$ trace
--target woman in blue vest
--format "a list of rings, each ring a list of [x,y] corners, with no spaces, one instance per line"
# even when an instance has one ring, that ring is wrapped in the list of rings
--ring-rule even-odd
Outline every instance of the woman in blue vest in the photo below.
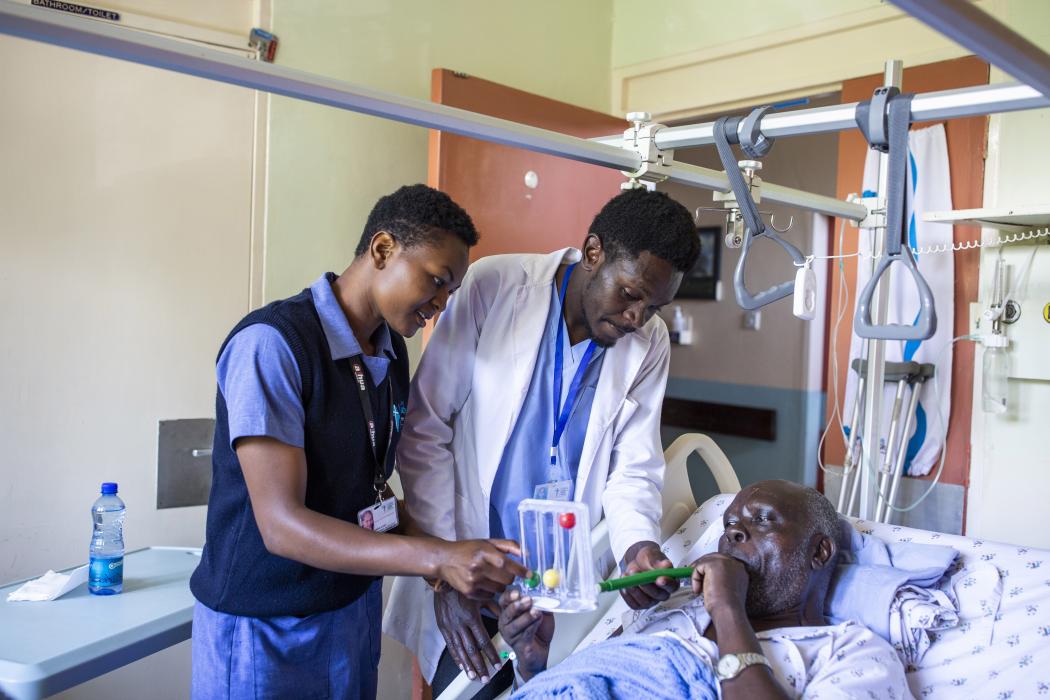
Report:
[[[301,293],[252,312],[233,329],[219,351],[212,485],[207,518],[207,542],[190,586],[197,600],[193,623],[193,697],[197,700],[240,698],[376,698],[383,575],[421,576],[478,599],[490,598],[526,570],[507,555],[519,553],[515,543],[505,540],[448,541],[425,536],[414,528],[387,488],[410,385],[405,341],[441,310],[466,273],[469,248],[479,239],[470,217],[446,195],[423,185],[413,185],[380,199],[370,214],[353,261],[341,275],[326,273]]]

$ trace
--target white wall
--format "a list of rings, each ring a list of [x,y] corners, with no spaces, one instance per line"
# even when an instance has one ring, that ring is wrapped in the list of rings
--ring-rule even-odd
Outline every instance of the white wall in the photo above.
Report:
[[[4,95],[0,118],[0,322],[0,498],[6,525],[0,533],[0,580],[8,581],[86,562],[91,526],[89,510],[102,481],[117,481],[128,508],[126,542],[129,549],[152,545],[201,546],[204,538],[204,507],[156,510],[157,422],[162,419],[211,416],[214,412],[214,353],[229,326],[248,310],[254,96],[250,91],[4,36],[0,40],[0,94]],[[65,698],[187,697],[189,686],[189,645],[183,644],[65,693]],[[182,6],[202,28],[244,34],[250,25],[251,1],[212,3],[201,0]],[[147,14],[163,3],[126,1],[114,5],[120,11]]]
[[[690,0],[665,0],[656,7],[628,0],[614,0],[612,66],[619,67],[653,61],[805,25],[875,7],[880,4],[880,0],[808,0],[804,2],[790,2],[762,0],[744,0],[723,4]]]
[[[294,1],[274,0],[273,26],[280,39],[278,63],[421,99],[429,99],[432,68],[449,68],[596,110],[608,109],[611,9],[605,1],[494,3],[483,0],[456,0],[438,3],[422,0],[393,3],[350,3],[339,0]],[[326,270],[341,271],[351,258],[367,216],[376,199],[402,185],[427,181],[427,130],[278,97],[271,106],[267,250],[265,269],[265,299],[272,300],[298,291]],[[408,342],[414,365],[420,349],[418,337]]]
[[[1042,380],[1014,378],[1010,382],[1010,409],[1006,415],[985,414],[980,408],[983,349],[978,349],[975,360],[974,412],[972,426],[972,461],[966,530],[974,536],[1032,546],[1050,547],[1050,533],[1042,519],[1050,489],[1050,451],[1046,449],[1045,429],[1050,408],[1050,372],[1044,373]],[[1050,161],[1050,109],[994,116],[990,119],[988,153],[985,175],[985,207],[1040,206],[1050,213],[1050,175],[1044,165]],[[1041,242],[986,249],[981,254],[979,304],[989,304],[995,260],[1001,254],[1016,276],[1037,246],[1029,283],[1020,300],[1024,322],[1006,327],[1015,368],[1022,363],[1046,366],[1046,352],[1050,344],[1050,324],[1041,321],[1043,306],[1050,301],[1050,248],[1044,238]],[[1034,1],[1007,3],[1003,20],[1045,50],[1050,50],[1050,4]],[[993,70],[992,81],[1008,79],[1001,72]]]
[[[612,112],[645,110],[664,119],[690,117],[703,113],[730,111],[748,105],[774,103],[797,97],[839,90],[842,80],[881,72],[885,61],[892,58],[901,59],[907,67],[964,56],[970,53],[886,2],[875,0],[809,0],[801,2],[746,0],[730,3],[671,1],[657,5],[619,0],[615,6],[612,84]],[[980,9],[999,15],[1005,3],[1039,3],[1043,0],[973,0]]]

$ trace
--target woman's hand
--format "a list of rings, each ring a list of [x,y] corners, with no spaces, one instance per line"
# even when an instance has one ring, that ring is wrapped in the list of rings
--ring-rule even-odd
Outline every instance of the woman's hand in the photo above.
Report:
[[[528,578],[530,571],[507,554],[521,556],[518,544],[510,540],[466,540],[456,542],[442,542],[440,558],[437,567],[437,577],[467,597],[478,600],[490,600],[501,592],[517,577]]]

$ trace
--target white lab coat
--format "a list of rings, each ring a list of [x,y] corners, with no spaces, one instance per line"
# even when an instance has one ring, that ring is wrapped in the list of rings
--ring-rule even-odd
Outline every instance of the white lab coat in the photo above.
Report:
[[[489,537],[489,497],[498,466],[530,384],[549,309],[555,274],[562,263],[578,261],[582,253],[571,247],[546,255],[517,254],[487,257],[474,263],[439,321],[413,380],[405,428],[398,446],[398,464],[409,514],[428,532],[449,540]],[[575,500],[588,505],[592,524],[607,514],[612,552],[619,562],[631,545],[642,540],[659,541],[664,462],[660,434],[660,416],[669,363],[668,332],[662,319],[655,315],[646,325],[606,349],[579,464]],[[383,624],[384,632],[416,653],[423,675],[431,681],[445,644],[435,620],[432,591],[421,578],[395,579]]]

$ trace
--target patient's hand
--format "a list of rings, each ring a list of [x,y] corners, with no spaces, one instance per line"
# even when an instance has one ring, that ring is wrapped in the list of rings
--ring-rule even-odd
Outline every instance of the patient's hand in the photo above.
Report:
[[[717,611],[729,611],[744,612],[746,608],[746,598],[749,581],[748,573],[743,563],[737,559],[720,553],[711,553],[702,557],[692,565],[694,569],[691,581],[693,594],[702,595],[705,607],[713,619]]]
[[[652,584],[621,589],[621,595],[630,607],[636,610],[649,608],[659,602],[667,600],[679,587],[679,580],[668,577],[660,577]],[[671,568],[672,564],[666,557],[655,542],[643,541],[630,546],[624,558],[625,565],[624,574],[629,575],[660,568]]]
[[[532,608],[532,598],[522,595],[518,588],[508,588],[499,598],[500,607],[499,628],[504,640],[512,647],[517,658],[518,672],[525,681],[546,669],[550,646],[555,626],[554,615]]]

